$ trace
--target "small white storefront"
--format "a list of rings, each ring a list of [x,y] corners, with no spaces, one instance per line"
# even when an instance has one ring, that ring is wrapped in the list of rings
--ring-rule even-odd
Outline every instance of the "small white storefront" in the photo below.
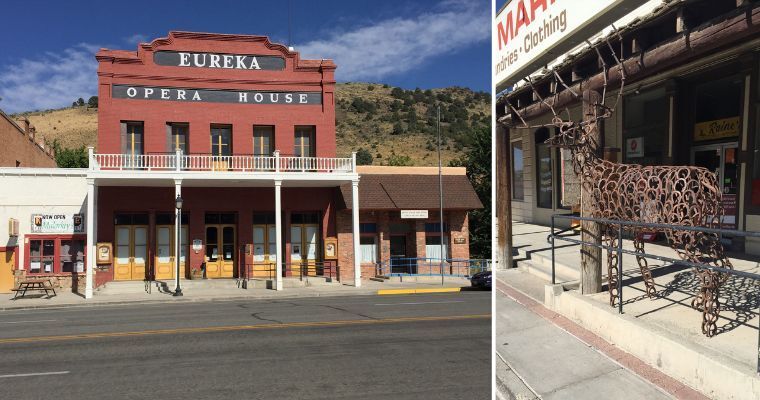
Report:
[[[4,262],[0,264],[0,292],[8,292],[16,280],[28,277],[48,277],[57,287],[72,287],[83,294],[86,263],[86,203],[87,193],[86,170],[68,169],[0,168],[0,179],[4,186],[0,193],[0,219],[5,229],[0,230],[0,251]]]

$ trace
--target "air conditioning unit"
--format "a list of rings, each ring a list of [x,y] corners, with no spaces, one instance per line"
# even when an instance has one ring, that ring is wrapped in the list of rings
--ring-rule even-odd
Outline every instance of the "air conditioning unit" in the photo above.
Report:
[[[19,236],[19,223],[18,219],[10,218],[8,222],[8,228],[9,236],[11,237],[15,237]]]

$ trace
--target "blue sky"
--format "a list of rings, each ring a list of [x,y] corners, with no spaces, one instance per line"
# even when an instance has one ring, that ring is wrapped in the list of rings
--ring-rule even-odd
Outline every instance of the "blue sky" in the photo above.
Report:
[[[113,2],[81,0],[67,1],[3,0],[3,11],[8,16],[0,26],[0,35],[3,39],[0,62],[0,108],[9,113],[66,106],[79,97],[95,96],[97,80],[94,53],[100,48],[135,50],[138,42],[165,36],[171,30],[181,30],[268,35],[275,42],[286,43],[288,39],[288,1],[176,1],[166,0]],[[457,85],[490,92],[490,38],[491,4],[489,0],[367,1],[322,1],[292,0],[292,45],[306,57],[333,58],[338,65],[336,76],[339,81],[364,81],[385,83],[406,88],[433,88]]]

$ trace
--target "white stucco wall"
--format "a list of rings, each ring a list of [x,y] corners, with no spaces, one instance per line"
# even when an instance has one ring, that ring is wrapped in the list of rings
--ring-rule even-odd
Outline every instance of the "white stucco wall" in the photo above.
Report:
[[[38,213],[73,214],[79,213],[86,214],[86,202],[87,192],[86,175],[83,170],[46,169],[0,168],[0,222],[0,246],[12,246],[21,245],[19,252],[19,267],[23,268],[25,264],[23,245],[31,230],[31,216]],[[19,238],[10,238],[8,228],[8,222],[11,217],[19,221]]]

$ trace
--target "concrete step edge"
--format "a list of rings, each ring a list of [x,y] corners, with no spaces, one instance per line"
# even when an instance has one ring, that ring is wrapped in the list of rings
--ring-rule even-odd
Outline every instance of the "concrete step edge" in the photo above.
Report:
[[[533,262],[529,260],[522,260],[517,262],[518,270],[525,272],[544,280],[549,284],[551,281],[551,267],[547,267]],[[563,282],[565,283],[577,281],[579,278],[577,272],[572,274],[565,270],[558,268],[555,272],[555,278],[556,282]]]

